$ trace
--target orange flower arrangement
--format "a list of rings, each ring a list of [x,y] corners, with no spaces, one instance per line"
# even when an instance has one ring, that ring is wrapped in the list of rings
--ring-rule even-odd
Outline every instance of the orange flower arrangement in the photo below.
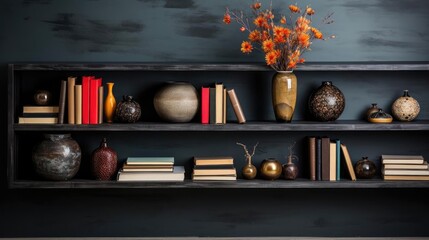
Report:
[[[241,51],[246,54],[250,53],[255,49],[264,51],[266,64],[278,71],[290,71],[297,67],[297,64],[306,62],[302,55],[305,51],[309,50],[313,39],[325,40],[324,36],[321,31],[311,25],[312,21],[312,17],[315,13],[315,10],[308,6],[303,11],[296,5],[290,4],[288,8],[291,14],[288,21],[287,16],[280,16],[278,23],[274,22],[277,16],[274,16],[271,5],[267,10],[261,10],[262,3],[258,1],[250,5],[254,17],[252,21],[245,17],[242,11],[231,11],[227,8],[223,18],[224,24],[229,24],[233,21],[237,22],[240,26],[240,31],[249,33],[247,39],[241,43]],[[329,24],[333,22],[331,19],[332,13],[323,19],[324,23]],[[260,48],[254,47],[257,44]],[[333,38],[336,36],[331,36],[328,38]]]

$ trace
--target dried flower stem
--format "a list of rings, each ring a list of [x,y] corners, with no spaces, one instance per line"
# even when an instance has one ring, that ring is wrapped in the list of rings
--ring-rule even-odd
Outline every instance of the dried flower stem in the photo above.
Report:
[[[244,149],[245,153],[244,157],[245,155],[246,159],[251,159],[255,153],[256,148],[258,144],[258,142],[253,146],[253,150],[252,153],[249,153],[249,152],[246,145],[242,143],[237,142],[236,144],[242,146]]]

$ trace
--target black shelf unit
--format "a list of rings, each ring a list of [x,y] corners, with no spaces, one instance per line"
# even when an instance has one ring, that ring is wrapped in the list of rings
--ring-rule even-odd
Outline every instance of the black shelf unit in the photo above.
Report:
[[[276,181],[255,180],[251,181],[239,180],[232,182],[193,182],[188,179],[184,182],[174,183],[119,182],[111,181],[102,182],[93,180],[81,179],[75,179],[65,182],[55,182],[27,179],[18,174],[18,162],[23,160],[18,157],[19,135],[47,132],[70,132],[74,134],[89,135],[97,133],[129,133],[138,134],[171,133],[180,134],[196,132],[216,134],[229,133],[236,133],[273,134],[286,133],[311,134],[315,132],[320,133],[346,133],[353,134],[358,133],[383,134],[404,134],[412,132],[422,135],[428,134],[429,128],[429,120],[421,119],[411,122],[401,122],[395,121],[390,124],[372,124],[362,120],[340,120],[333,122],[325,123],[301,120],[295,120],[288,124],[267,120],[250,121],[244,125],[231,122],[224,125],[203,125],[197,122],[185,123],[167,123],[147,121],[143,121],[133,124],[123,124],[115,123],[111,124],[89,125],[49,124],[44,125],[36,124],[17,124],[17,117],[22,104],[20,97],[22,85],[17,84],[16,78],[21,79],[24,74],[26,80],[31,79],[31,73],[37,73],[39,77],[48,72],[71,72],[75,73],[96,72],[114,72],[118,74],[130,72],[146,73],[171,72],[269,72],[273,71],[266,66],[258,64],[222,63],[209,64],[198,64],[190,63],[180,64],[146,63],[42,63],[33,64],[19,63],[17,64],[9,64],[8,97],[8,179],[10,188],[157,188],[161,189],[172,188],[241,188],[245,189],[260,188],[278,188],[282,189],[295,188],[429,188],[429,181],[384,181],[380,179],[351,181],[345,179],[337,182],[311,181],[304,179],[293,181],[280,180]],[[405,71],[420,72],[429,70],[429,62],[408,62],[404,63],[396,62],[351,62],[349,63],[307,63],[297,68],[295,72],[347,72],[354,71],[371,73],[376,72],[400,72]]]

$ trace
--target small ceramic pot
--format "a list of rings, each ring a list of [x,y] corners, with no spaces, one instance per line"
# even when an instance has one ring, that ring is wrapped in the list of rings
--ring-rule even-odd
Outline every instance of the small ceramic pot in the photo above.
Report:
[[[281,176],[282,172],[282,167],[281,163],[277,160],[273,158],[266,158],[268,159],[264,159],[261,164],[259,170],[260,173],[262,178],[269,180],[273,180],[277,179]]]
[[[362,157],[362,159],[356,162],[355,167],[355,172],[357,177],[363,179],[369,179],[374,177],[376,173],[376,167],[375,163],[371,161],[366,157]]]
[[[127,96],[125,95],[120,103],[117,104],[115,112],[115,116],[119,122],[128,123],[133,123],[137,122],[140,118],[141,114],[141,109],[139,104],[135,101],[134,101],[132,96]]]
[[[417,100],[410,96],[408,92],[408,90],[404,90],[403,96],[396,99],[392,105],[392,114],[395,118],[396,119],[402,121],[411,121],[415,119],[418,115],[420,111],[420,106]]]
[[[379,111],[379,107],[378,107],[377,103],[372,103],[371,107],[367,110],[366,115],[368,121],[369,121],[371,114],[372,114]]]

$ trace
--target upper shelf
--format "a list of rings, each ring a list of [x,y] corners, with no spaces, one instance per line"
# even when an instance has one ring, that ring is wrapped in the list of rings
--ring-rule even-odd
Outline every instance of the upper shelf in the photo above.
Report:
[[[379,124],[369,123],[365,121],[339,120],[334,122],[295,121],[291,123],[278,123],[273,121],[269,122],[250,122],[243,124],[233,123],[229,123],[222,125],[194,123],[170,123],[148,122],[141,122],[130,124],[122,123],[87,125],[65,124],[14,124],[15,131],[188,131],[217,131],[221,132],[230,131],[387,131],[429,131],[429,120],[421,120],[409,122],[395,122],[388,124]]]
[[[265,64],[253,63],[244,64],[238,63],[175,63],[83,63],[56,63],[52,64],[46,63],[34,63],[30,64],[11,64],[14,71],[274,71]],[[429,62],[340,62],[309,62],[298,66],[295,71],[425,71],[429,70]]]

